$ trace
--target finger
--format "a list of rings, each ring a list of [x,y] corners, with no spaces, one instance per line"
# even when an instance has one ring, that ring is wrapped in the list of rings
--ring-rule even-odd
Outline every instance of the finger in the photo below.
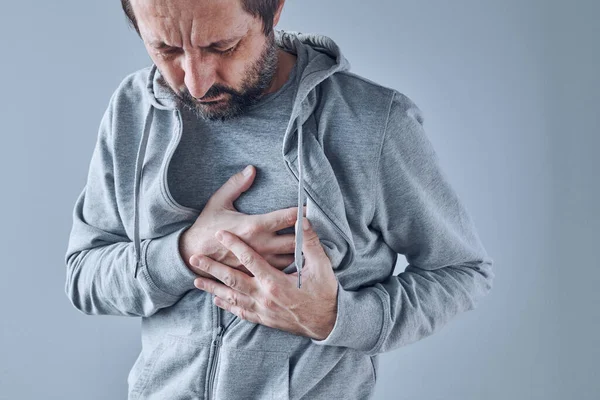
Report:
[[[210,279],[196,278],[194,281],[194,285],[199,289],[209,292],[233,305],[243,308],[250,311],[255,311],[256,303],[254,299],[223,284]]]
[[[292,207],[284,209],[276,210],[269,213],[254,216],[258,219],[258,223],[260,227],[269,232],[275,232],[294,225],[297,219],[297,207]]]
[[[190,258],[192,267],[196,268],[213,276],[227,286],[240,292],[252,296],[256,291],[257,287],[255,282],[246,274],[233,268],[216,261],[207,256],[201,255],[195,255]]]
[[[246,268],[261,282],[274,281],[278,280],[277,273],[282,273],[269,265],[264,258],[242,240],[234,234],[226,230],[218,230],[215,235],[220,242],[231,251]],[[222,234],[222,238],[220,240],[217,234]]]
[[[308,262],[310,260],[311,264],[315,264],[320,265],[329,261],[329,259],[322,246],[319,238],[316,232],[312,228],[308,219],[305,216],[300,223],[304,222],[308,223],[308,228],[303,228],[303,238],[302,250]]]
[[[260,253],[277,254],[289,254],[294,253],[295,249],[295,234],[277,234],[273,237],[267,239],[269,240],[266,243],[262,244],[260,248],[264,250]]]
[[[244,192],[251,186],[254,180],[255,174],[254,175],[255,170],[254,166],[251,166],[250,174],[247,176],[243,175],[244,170],[240,171],[232,176],[218,189],[213,194],[210,198],[207,204],[220,206],[231,209],[234,209],[233,202]]]
[[[253,277],[253,275],[245,266],[241,265],[241,266],[236,267],[237,270],[242,272],[251,277]]]
[[[272,266],[280,270],[286,267],[292,263],[295,259],[294,255],[292,254],[278,254],[276,255],[269,255],[264,257],[267,262]]]
[[[242,319],[258,324],[264,325],[262,320],[257,313],[250,311],[244,309],[240,307],[232,305],[216,296],[213,301],[215,305],[234,314]]]

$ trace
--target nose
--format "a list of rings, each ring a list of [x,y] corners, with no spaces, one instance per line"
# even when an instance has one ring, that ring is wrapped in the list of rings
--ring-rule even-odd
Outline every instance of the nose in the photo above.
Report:
[[[215,73],[213,63],[210,57],[204,57],[198,53],[186,55],[183,68],[185,74],[184,81],[186,87],[191,95],[196,98],[202,98],[214,83],[214,77]]]

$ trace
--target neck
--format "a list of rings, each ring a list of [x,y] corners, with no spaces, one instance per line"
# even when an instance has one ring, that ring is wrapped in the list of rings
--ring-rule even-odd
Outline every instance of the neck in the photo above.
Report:
[[[267,93],[271,93],[276,91],[283,86],[288,79],[296,61],[297,57],[296,55],[287,52],[278,47],[278,64],[276,73],[272,84],[266,92]]]

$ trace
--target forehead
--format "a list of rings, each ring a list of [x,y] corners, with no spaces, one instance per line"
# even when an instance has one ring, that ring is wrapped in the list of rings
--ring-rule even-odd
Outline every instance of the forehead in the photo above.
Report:
[[[131,2],[143,39],[150,43],[162,43],[184,45],[191,42],[196,46],[207,47],[216,42],[245,35],[253,24],[259,24],[258,20],[243,10],[240,0],[132,0]]]

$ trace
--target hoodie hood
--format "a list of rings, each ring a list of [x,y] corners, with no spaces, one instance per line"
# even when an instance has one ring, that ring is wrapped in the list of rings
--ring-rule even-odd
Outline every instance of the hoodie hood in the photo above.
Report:
[[[346,71],[350,69],[350,63],[342,54],[337,44],[330,38],[324,35],[313,33],[306,34],[294,31],[274,30],[276,45],[295,54],[302,52],[308,60],[304,69],[298,72],[300,76],[298,85],[296,89],[292,110],[283,139],[282,156],[286,155],[294,144],[291,140],[293,135],[297,130],[297,139],[296,143],[298,158],[298,210],[297,221],[301,221],[303,214],[303,207],[305,195],[303,173],[303,145],[302,126],[315,109],[317,102],[317,96],[316,89],[319,84],[337,71]],[[139,235],[139,207],[140,189],[143,172],[142,166],[144,162],[149,133],[156,109],[165,110],[170,110],[177,114],[180,107],[179,99],[174,95],[167,85],[155,64],[152,64],[146,84],[146,91],[144,95],[148,97],[150,104],[146,115],[142,138],[140,142],[136,158],[134,192],[134,242],[136,258],[135,276],[141,261],[140,251],[141,243]],[[297,224],[295,234],[295,266],[298,273],[298,287],[301,288],[301,270],[304,263],[302,251],[303,243],[303,232],[301,224]]]

